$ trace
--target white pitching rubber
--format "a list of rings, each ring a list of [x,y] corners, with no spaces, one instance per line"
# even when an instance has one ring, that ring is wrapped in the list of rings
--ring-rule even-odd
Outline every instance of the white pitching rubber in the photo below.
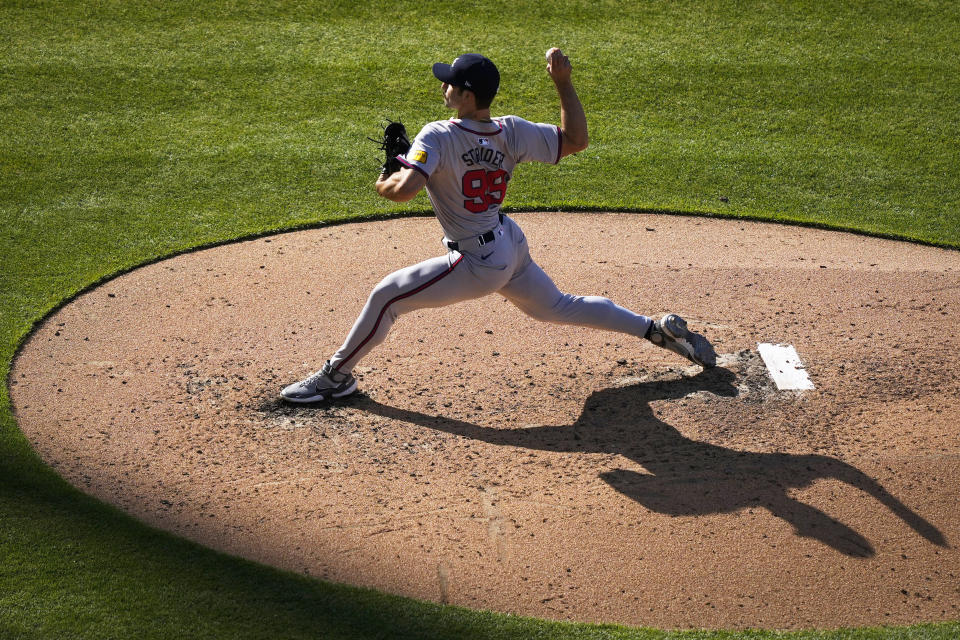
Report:
[[[758,343],[758,350],[767,368],[770,375],[779,390],[811,390],[815,388],[808,375],[794,347],[788,344]]]

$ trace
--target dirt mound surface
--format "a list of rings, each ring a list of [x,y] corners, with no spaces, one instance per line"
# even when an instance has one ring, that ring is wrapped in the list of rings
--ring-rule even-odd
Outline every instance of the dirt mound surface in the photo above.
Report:
[[[293,407],[277,402],[279,388],[314,371],[340,345],[373,285],[390,271],[439,253],[439,228],[432,219],[402,219],[297,232],[199,251],[135,270],[77,298],[41,325],[18,355],[10,381],[18,423],[39,454],[71,483],[146,522],[215,548],[310,575],[442,602],[557,619],[618,622],[669,628],[822,627],[908,623],[960,619],[960,439],[957,424],[960,407],[960,253],[846,234],[734,221],[645,214],[518,214],[536,259],[564,291],[603,295],[646,315],[679,312],[717,344],[722,366],[705,372],[630,336],[536,323],[497,296],[401,317],[389,339],[357,367],[361,392],[333,406]],[[794,344],[816,389],[803,392],[777,390],[757,353],[757,342]]]

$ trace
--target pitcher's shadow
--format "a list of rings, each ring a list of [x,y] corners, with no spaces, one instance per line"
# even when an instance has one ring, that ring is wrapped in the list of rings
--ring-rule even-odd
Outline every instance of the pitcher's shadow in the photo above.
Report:
[[[736,397],[735,374],[719,366],[694,376],[596,391],[587,399],[580,417],[572,425],[535,427],[520,429],[498,429],[381,404],[366,396],[356,397],[351,406],[377,415],[497,445],[556,452],[621,454],[643,467],[648,473],[619,469],[598,474],[613,488],[651,510],[663,514],[693,516],[733,512],[753,508],[764,508],[792,525],[797,535],[813,538],[849,556],[869,557],[875,554],[872,544],[852,528],[812,506],[789,496],[789,490],[806,487],[820,479],[837,479],[872,496],[924,538],[937,545],[947,546],[943,533],[888,492],[880,483],[847,463],[829,456],[744,452],[690,439],[656,417],[649,403],[659,400],[681,398],[702,390],[721,397]]]

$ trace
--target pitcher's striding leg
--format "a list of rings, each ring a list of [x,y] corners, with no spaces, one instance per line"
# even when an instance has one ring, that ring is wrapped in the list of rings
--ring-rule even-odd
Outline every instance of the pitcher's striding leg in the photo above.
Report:
[[[458,286],[452,281],[463,258],[459,256],[451,262],[447,256],[440,256],[397,271],[387,276],[374,288],[343,345],[330,360],[333,369],[342,372],[349,372],[364,355],[383,342],[399,315],[420,308],[443,306],[473,297],[461,281]]]

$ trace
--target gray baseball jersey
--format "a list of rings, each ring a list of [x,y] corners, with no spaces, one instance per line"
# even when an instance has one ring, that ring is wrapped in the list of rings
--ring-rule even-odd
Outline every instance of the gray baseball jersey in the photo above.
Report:
[[[419,132],[406,156],[398,158],[402,164],[426,176],[426,190],[445,235],[448,253],[399,270],[387,276],[375,287],[342,347],[329,359],[332,367],[343,374],[350,371],[365,355],[384,340],[399,315],[418,309],[444,306],[498,292],[526,314],[541,321],[592,327],[643,337],[653,321],[602,297],[573,295],[560,292],[549,276],[531,259],[525,234],[514,221],[499,212],[516,164],[528,161],[556,163],[561,157],[562,131],[554,125],[532,123],[511,115],[486,122],[454,120],[429,123]]]
[[[457,240],[479,235],[496,226],[499,210],[515,167],[518,163],[534,161],[555,164],[560,160],[561,130],[554,125],[533,123],[516,116],[493,117],[492,122],[465,120],[436,121],[428,124],[417,135],[405,157],[399,158],[402,164],[418,171],[427,178],[426,191],[446,238]]]

